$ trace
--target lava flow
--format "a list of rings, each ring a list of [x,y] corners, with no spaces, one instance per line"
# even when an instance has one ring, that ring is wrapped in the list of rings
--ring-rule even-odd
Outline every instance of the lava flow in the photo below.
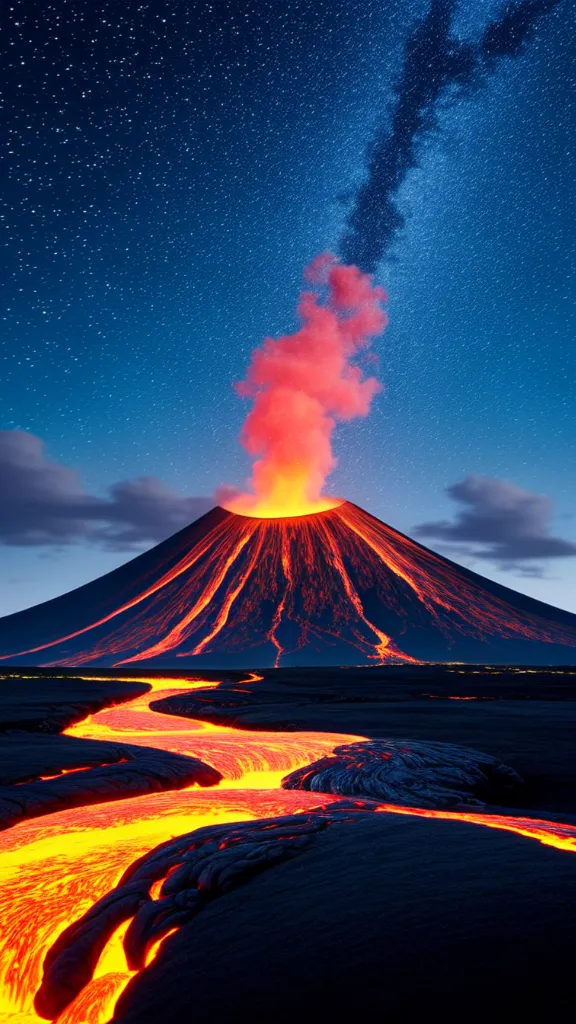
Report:
[[[0,913],[3,925],[0,947],[0,1020],[17,1024],[40,1024],[32,1003],[42,980],[43,960],[59,935],[116,886],[130,864],[161,843],[205,825],[252,820],[303,812],[341,800],[340,796],[280,789],[280,777],[325,755],[344,742],[360,742],[362,737],[314,733],[275,733],[238,731],[188,719],[159,714],[150,708],[150,701],[184,691],[182,678],[168,688],[168,680],[150,680],[152,691],[120,707],[99,712],[66,731],[69,735],[122,740],[200,757],[219,769],[225,779],[210,791],[191,788],[67,810],[15,826],[0,837]],[[92,978],[58,1017],[59,1024],[104,1024],[109,1020],[119,995],[135,972],[128,968],[122,940],[131,921],[126,921],[115,931],[99,958]],[[576,852],[576,827],[553,822],[470,813],[425,810],[373,803],[373,808],[381,812],[463,821],[516,833],[569,852]],[[209,688],[210,683],[188,680],[185,687]],[[161,883],[154,883],[150,893],[157,900]],[[150,950],[146,963],[154,958],[158,945]]]
[[[335,734],[242,732],[193,720],[155,713],[149,703],[192,688],[206,689],[217,684],[176,678],[169,689],[167,679],[149,679],[152,691],[123,705],[100,712],[65,731],[67,735],[121,741],[195,756],[218,768],[224,777],[219,786],[207,792],[196,787],[67,810],[23,823],[0,835],[0,918],[3,924],[0,946],[0,1020],[28,1024],[39,1021],[32,1004],[41,981],[43,959],[60,933],[117,884],[125,869],[138,857],[165,840],[204,825],[279,816],[334,802],[337,797],[280,790],[280,780],[285,774],[331,752],[339,743],[362,739]],[[102,1024],[109,1020],[118,995],[134,972],[128,970],[121,941],[125,926],[108,944],[99,961],[92,981],[58,1019],[60,1024]]]

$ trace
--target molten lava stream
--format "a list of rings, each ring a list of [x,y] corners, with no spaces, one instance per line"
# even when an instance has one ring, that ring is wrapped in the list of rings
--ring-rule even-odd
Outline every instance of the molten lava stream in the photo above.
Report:
[[[66,735],[84,738],[120,741],[134,745],[150,747],[199,758],[217,769],[224,777],[218,789],[231,788],[267,790],[279,788],[281,779],[292,770],[329,754],[341,743],[362,741],[365,737],[313,732],[278,733],[262,731],[250,732],[183,717],[156,712],[149,707],[150,703],[187,692],[182,688],[182,680],[172,680],[180,685],[166,689],[166,680],[148,679],[154,690],[136,698],[126,704],[104,710],[65,730]],[[196,681],[188,684],[188,688],[213,689],[219,684]]]
[[[337,734],[246,732],[154,712],[149,706],[151,701],[170,694],[186,692],[179,678],[175,688],[166,686],[171,680],[150,679],[152,691],[122,706],[97,713],[66,731],[71,735],[118,740],[198,756],[220,770],[225,777],[218,787],[151,794],[126,800],[71,809],[24,822],[0,835],[0,1021],[15,1024],[40,1024],[32,1004],[41,980],[44,957],[59,935],[114,887],[130,864],[162,842],[205,825],[271,817],[304,811],[342,799],[335,795],[279,789],[281,776],[330,753],[337,745],[364,739]],[[59,1024],[104,1024],[109,1021],[119,995],[132,975],[127,966],[121,941],[130,922],[126,922],[112,935],[99,960],[93,978],[59,1017]],[[472,813],[459,813],[380,805],[378,811],[463,821],[509,831],[576,853],[576,827],[552,822]],[[189,680],[186,688],[218,685]]]
[[[3,926],[0,941],[0,1021],[31,1024],[40,1021],[32,1006],[41,978],[44,957],[60,933],[117,884],[124,871],[135,859],[168,839],[209,824],[269,817],[304,811],[339,798],[312,793],[280,790],[280,779],[289,772],[331,752],[337,744],[356,741],[362,737],[305,733],[248,733],[152,711],[149,702],[194,688],[207,688],[218,685],[197,681],[147,679],[154,689],[124,705],[99,712],[67,730],[67,735],[106,739],[159,748],[198,757],[216,767],[225,777],[219,786],[209,790],[197,788],[143,796],[111,803],[74,808],[22,823],[0,835],[0,917]],[[101,956],[94,978],[60,1017],[59,1024],[103,1024],[110,1019],[117,997],[130,978],[121,941],[126,924],[112,938]]]

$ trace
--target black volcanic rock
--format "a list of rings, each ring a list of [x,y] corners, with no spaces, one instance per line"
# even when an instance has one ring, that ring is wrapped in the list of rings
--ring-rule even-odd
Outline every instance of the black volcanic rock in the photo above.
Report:
[[[414,1021],[471,1022],[564,1019],[572,1006],[573,901],[576,897],[576,857],[526,838],[462,822],[376,814],[319,834],[302,856],[280,864],[220,899],[209,903],[201,914],[168,937],[153,963],[129,983],[114,1011],[113,1024],[180,1024],[191,1019],[198,1024],[247,1020],[257,1024],[374,1021]]]
[[[142,969],[150,946],[183,923],[192,919],[213,900],[232,891],[263,872],[304,852],[319,833],[335,824],[343,824],[357,818],[362,802],[342,802],[337,805],[308,813],[261,820],[203,827],[164,843],[134,863],[124,874],[118,885],[60,935],[45,957],[43,980],[35,999],[35,1008],[40,1015],[52,1018],[59,1015],[89,980],[104,946],[119,925],[132,918],[124,940],[124,947],[130,969]],[[151,884],[165,878],[158,898],[150,896]]]
[[[95,679],[79,679],[69,675],[58,677],[42,674],[32,676],[13,674],[0,679],[0,829],[8,828],[21,820],[36,817],[67,808],[124,799],[152,792],[183,788],[194,783],[204,786],[216,785],[221,778],[220,773],[198,759],[153,748],[114,742],[57,735],[60,730],[99,710],[125,702],[148,691],[150,686],[142,682]]]
[[[461,810],[467,807],[482,807],[486,804],[513,804],[522,781],[516,772],[497,759],[470,749],[443,743],[418,743],[411,740],[391,740],[387,739],[341,745],[335,748],[333,754],[294,771],[282,780],[282,788],[361,797],[411,807]]]
[[[59,776],[63,772],[67,772],[114,764],[123,760],[125,756],[122,744],[109,741],[93,740],[68,736],[14,730],[0,734],[0,787],[8,787],[17,784],[33,782],[39,779]]]
[[[15,674],[12,678],[8,674],[2,678],[3,666],[0,661],[0,733],[14,729],[55,734],[83,719],[88,715],[145,693],[150,688],[144,683],[115,681],[112,677],[108,680],[82,679],[67,675],[60,676]]]
[[[194,691],[154,701],[151,708],[164,713],[194,718],[239,729],[288,731],[307,730],[362,736],[380,740],[410,738],[411,742],[455,744],[480,750],[512,766],[526,782],[515,798],[515,805],[572,814],[576,809],[576,765],[574,757],[574,738],[576,727],[576,669],[527,669],[472,666],[405,665],[401,666],[300,669],[262,669],[262,678],[248,683],[225,679],[215,691]]]
[[[216,785],[222,777],[218,771],[198,759],[152,748],[119,744],[113,762],[84,769],[78,769],[51,779],[39,779],[12,786],[0,786],[0,829],[7,828],[21,821],[68,808],[131,798],[153,792],[182,789],[195,783],[203,787]]]
[[[419,662],[456,662],[549,665],[570,664],[576,660],[576,616],[511,591],[443,558],[377,520],[349,502],[326,512],[287,519],[259,519],[236,515],[217,508],[165,542],[104,577],[62,597],[0,620],[0,657],[5,665],[113,665],[128,664],[178,668],[210,666],[325,665]]]

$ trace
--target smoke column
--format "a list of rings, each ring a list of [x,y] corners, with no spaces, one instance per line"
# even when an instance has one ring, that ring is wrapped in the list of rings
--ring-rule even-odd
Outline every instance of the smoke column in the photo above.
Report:
[[[463,42],[450,34],[455,7],[454,0],[432,0],[428,12],[407,40],[402,71],[394,89],[395,97],[388,129],[380,129],[367,150],[367,177],[357,193],[354,206],[349,215],[340,250],[344,262],[356,264],[365,272],[374,273],[380,261],[388,255],[397,233],[406,223],[397,206],[397,195],[409,171],[418,164],[419,142],[437,126],[437,112],[440,101],[452,95],[462,98],[471,94],[464,91],[464,86],[478,86],[497,66],[501,59],[520,56],[534,33],[539,19],[555,7],[561,0],[529,0],[509,4],[499,18],[489,23],[478,43]]]
[[[254,460],[250,494],[239,494],[223,487],[216,498],[232,512],[259,517],[279,517],[312,513],[334,507],[339,501],[321,496],[324,482],[336,463],[331,443],[335,422],[367,415],[380,383],[373,377],[366,378],[354,359],[387,324],[381,305],[385,292],[372,284],[371,276],[386,255],[405,221],[397,206],[397,195],[410,169],[417,165],[420,141],[436,128],[439,102],[470,95],[472,87],[478,87],[504,58],[519,56],[534,33],[538,20],[555,7],[561,0],[526,0],[508,5],[500,16],[488,24],[479,42],[462,41],[451,33],[456,0],[432,0],[427,13],[406,41],[402,72],[394,90],[395,97],[388,129],[381,129],[367,151],[367,179],[357,193],[340,248],[345,265],[339,265],[329,253],[316,258],[304,274],[314,290],[302,292],[298,309],[303,325],[295,334],[266,341],[253,353],[246,379],[235,387],[239,394],[254,401],[241,433],[242,444]]]
[[[294,334],[275,339],[267,338],[259,349],[254,350],[246,379],[235,386],[241,396],[253,400],[253,406],[246,419],[241,436],[242,444],[254,461],[250,493],[221,499],[229,510],[242,514],[266,517],[298,515],[325,510],[339,504],[339,500],[321,497],[325,478],[337,464],[330,445],[336,421],[346,421],[368,415],[373,397],[382,387],[374,377],[366,377],[356,358],[369,347],[371,338],[381,333],[388,321],[381,304],[386,298],[383,288],[372,285],[371,278],[353,266],[339,265],[331,254],[323,254],[315,259],[305,271],[305,277],[312,288],[301,293],[298,310],[303,325]]]

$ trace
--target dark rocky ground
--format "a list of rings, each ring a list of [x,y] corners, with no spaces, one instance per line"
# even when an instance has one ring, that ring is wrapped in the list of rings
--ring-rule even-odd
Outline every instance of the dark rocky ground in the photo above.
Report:
[[[59,735],[61,730],[95,712],[148,691],[148,685],[142,683],[81,679],[68,675],[53,677],[46,673],[30,679],[28,670],[24,676],[0,676],[0,830],[21,821],[65,808],[141,795],[153,791],[182,788],[196,781],[205,786],[217,784],[220,774],[197,759],[122,743],[88,740]],[[85,771],[49,778],[61,772],[79,768]]]
[[[320,834],[302,856],[277,866],[214,902],[167,940],[155,963],[135,978],[120,999],[113,1020],[119,1024],[180,1024],[192,1020],[201,1024],[252,1021],[256,1024],[305,1024],[385,1021],[505,1021],[566,1019],[573,999],[572,970],[575,930],[571,905],[576,897],[576,857],[525,839],[464,823],[376,815]]]
[[[29,668],[21,674],[8,669],[5,675],[0,668],[0,734],[13,729],[56,734],[68,726],[103,708],[117,704],[146,692],[149,688],[146,684],[135,682],[118,682],[111,676],[109,680],[79,678],[67,672],[61,675],[39,670],[35,675]]]
[[[4,786],[44,776],[54,775],[63,770],[107,764],[120,760],[122,755],[118,744],[78,739],[59,735],[62,730],[92,713],[146,692],[148,688],[147,684],[78,679],[71,675],[55,677],[41,671],[34,677],[29,669],[20,676],[11,671],[4,676],[0,669],[0,785]]]
[[[576,668],[525,671],[463,666],[407,667],[327,670],[262,670],[263,680],[251,683],[228,679],[218,689],[204,693],[197,691],[153,703],[156,710],[195,717],[243,729],[312,730],[348,733],[374,738],[391,738],[452,743],[489,753],[517,770],[527,783],[522,806],[576,813]]]
[[[575,938],[576,856],[524,837],[465,823],[374,813],[319,834],[300,857],[276,865],[213,902],[167,939],[155,962],[133,980],[119,1002],[113,1021],[121,1024],[205,1022],[343,1022],[373,1020],[485,1021],[548,1020],[567,1015],[573,1002],[572,967]],[[515,769],[526,781],[522,813],[571,820],[576,816],[576,668],[529,671],[429,666],[330,670],[265,670],[263,680],[246,684],[244,673],[230,673],[217,691],[198,691],[155,703],[156,709],[250,729],[307,729],[392,738],[454,743],[487,752]],[[144,684],[50,678],[46,672],[41,679],[0,679],[0,778],[4,784],[55,773],[65,767],[108,765],[124,771],[125,745],[58,737],[56,730],[96,709],[141,692]],[[206,679],[224,676],[205,672]]]
[[[576,892],[576,856],[524,838],[466,823],[377,815],[320,835],[301,857],[276,867],[212,904],[168,939],[156,962],[133,981],[120,1000],[113,1020],[119,1024],[150,1024],[161,1017],[166,1024],[176,1024],[193,1017],[197,1022],[325,1022],[425,1020],[446,1022],[544,1020],[568,1014],[572,1001],[571,963],[576,937],[571,904]],[[570,818],[576,813],[576,669],[530,672],[454,668],[264,672],[265,679],[253,684],[229,680],[216,691],[191,693],[156,703],[155,708],[249,729],[308,729],[461,744],[487,752],[515,768],[527,781],[523,802],[529,814]]]

